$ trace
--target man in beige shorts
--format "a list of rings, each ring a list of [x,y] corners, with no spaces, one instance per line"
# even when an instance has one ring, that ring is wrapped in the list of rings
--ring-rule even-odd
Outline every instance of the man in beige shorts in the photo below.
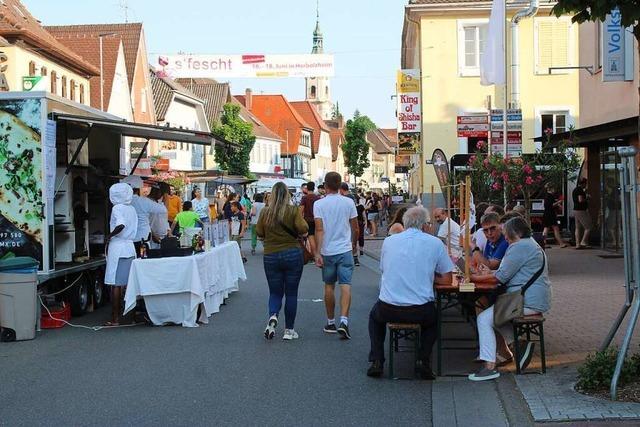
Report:
[[[574,206],[575,228],[575,234],[576,248],[577,250],[590,248],[589,243],[589,238],[592,227],[592,222],[588,207],[588,198],[585,190],[587,183],[587,179],[583,177],[579,179],[578,183],[572,194]]]

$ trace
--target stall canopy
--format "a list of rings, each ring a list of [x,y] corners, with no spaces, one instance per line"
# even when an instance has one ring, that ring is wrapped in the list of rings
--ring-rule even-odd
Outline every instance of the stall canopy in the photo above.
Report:
[[[223,184],[236,185],[234,184],[243,185],[252,183],[258,180],[238,175],[224,175],[221,171],[213,170],[206,170],[202,171],[180,171],[193,182],[204,182],[202,181],[212,182],[220,184]]]
[[[93,128],[101,128],[116,132],[123,136],[134,137],[149,139],[164,140],[202,145],[223,145],[233,147],[237,146],[237,144],[220,139],[210,133],[179,128],[152,125],[130,122],[123,120],[109,119],[54,113],[54,120],[87,125]]]

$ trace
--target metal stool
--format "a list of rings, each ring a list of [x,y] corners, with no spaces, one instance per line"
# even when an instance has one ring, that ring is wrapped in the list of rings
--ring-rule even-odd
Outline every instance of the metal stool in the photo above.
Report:
[[[522,374],[519,363],[521,350],[517,340],[525,335],[527,343],[532,341],[531,336],[537,337],[537,339],[533,339],[533,341],[538,341],[540,345],[541,373],[546,373],[546,365],[544,341],[544,335],[543,324],[545,320],[544,316],[540,314],[534,315],[524,316],[513,320],[514,342],[516,365],[516,374]]]
[[[413,351],[414,355],[414,375],[417,374],[417,365],[420,343],[421,328],[419,324],[405,323],[389,323],[388,328],[390,333],[389,346],[389,378],[394,378],[394,353],[399,352],[408,352]],[[408,341],[413,342],[413,346],[409,345],[399,346],[399,339],[404,339]]]

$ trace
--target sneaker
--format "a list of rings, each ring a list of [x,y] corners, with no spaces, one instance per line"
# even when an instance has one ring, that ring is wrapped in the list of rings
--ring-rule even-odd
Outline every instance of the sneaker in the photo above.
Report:
[[[344,324],[346,323],[341,323],[337,330],[337,332],[341,335],[341,339],[345,340],[350,339],[351,339],[351,334],[350,336],[348,325]]]
[[[527,368],[533,356],[534,346],[535,348],[535,343],[531,342],[528,342],[522,355],[518,363],[521,371]]]
[[[242,257],[242,261],[243,263],[247,263],[248,261],[249,260],[245,257]]]
[[[354,260],[354,265],[356,266],[360,266],[359,258],[357,257],[355,257]]]
[[[326,324],[323,330],[326,333],[334,334],[337,333],[337,329],[335,324]]]
[[[383,372],[383,365],[381,361],[373,361],[367,371],[367,376],[377,378],[382,376]]]
[[[298,339],[299,337],[298,333],[293,329],[285,329],[283,340],[291,340]]]
[[[478,372],[468,375],[468,379],[472,381],[483,381],[492,380],[497,378],[501,375],[497,370],[493,369],[492,370],[485,368],[487,367],[482,367]]]
[[[364,255],[364,252],[361,248],[360,253],[361,256]]]
[[[265,339],[269,340],[274,338],[275,334],[275,330],[277,326],[278,322],[278,320],[277,316],[273,315],[269,319],[267,326],[265,329],[264,333]]]

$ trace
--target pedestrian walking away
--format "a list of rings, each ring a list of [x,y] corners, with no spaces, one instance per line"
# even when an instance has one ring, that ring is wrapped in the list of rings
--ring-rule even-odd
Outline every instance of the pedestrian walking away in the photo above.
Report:
[[[324,198],[315,202],[314,207],[314,212],[316,239],[315,261],[317,266],[322,268],[322,275],[325,287],[324,292],[324,298],[327,317],[327,323],[323,329],[328,333],[339,333],[342,339],[350,339],[349,322],[349,313],[351,301],[351,282],[354,265],[353,253],[357,248],[358,228],[356,207],[352,200],[339,194],[341,175],[335,172],[329,172],[325,177],[325,186],[326,194]],[[335,314],[335,286],[337,282],[340,287],[340,305],[341,313],[339,325],[336,329]]]
[[[264,193],[256,193],[254,196],[254,202],[251,208],[250,214],[251,234],[251,254],[255,256],[255,250],[257,246],[257,224],[260,214],[262,210],[265,206],[264,199]]]
[[[557,198],[554,191],[554,187],[549,183],[545,184],[546,193],[544,199],[543,228],[543,238],[546,239],[549,229],[552,230],[556,242],[562,249],[569,245],[561,238],[560,231],[557,210],[562,208],[563,201]]]
[[[258,237],[263,240],[264,250],[263,264],[270,292],[268,305],[269,317],[264,333],[266,339],[273,339],[279,320],[279,314],[282,307],[282,299],[285,298],[285,323],[284,340],[293,340],[299,337],[294,327],[297,310],[298,289],[304,265],[303,258],[303,253],[296,236],[307,236],[308,227],[297,207],[290,204],[291,197],[285,184],[279,181],[273,186],[269,206],[265,207],[258,219],[256,230]]]
[[[315,183],[311,181],[304,185],[303,184],[302,190],[304,194],[300,204],[299,209],[309,228],[308,239],[312,253],[315,253],[315,224],[314,220],[313,207],[316,201],[321,199],[321,197],[314,193],[315,187]]]
[[[572,197],[574,205],[575,229],[575,236],[576,248],[577,250],[590,248],[589,243],[589,239],[592,226],[592,221],[588,207],[588,196],[585,190],[587,185],[587,178],[581,178],[572,193]]]

